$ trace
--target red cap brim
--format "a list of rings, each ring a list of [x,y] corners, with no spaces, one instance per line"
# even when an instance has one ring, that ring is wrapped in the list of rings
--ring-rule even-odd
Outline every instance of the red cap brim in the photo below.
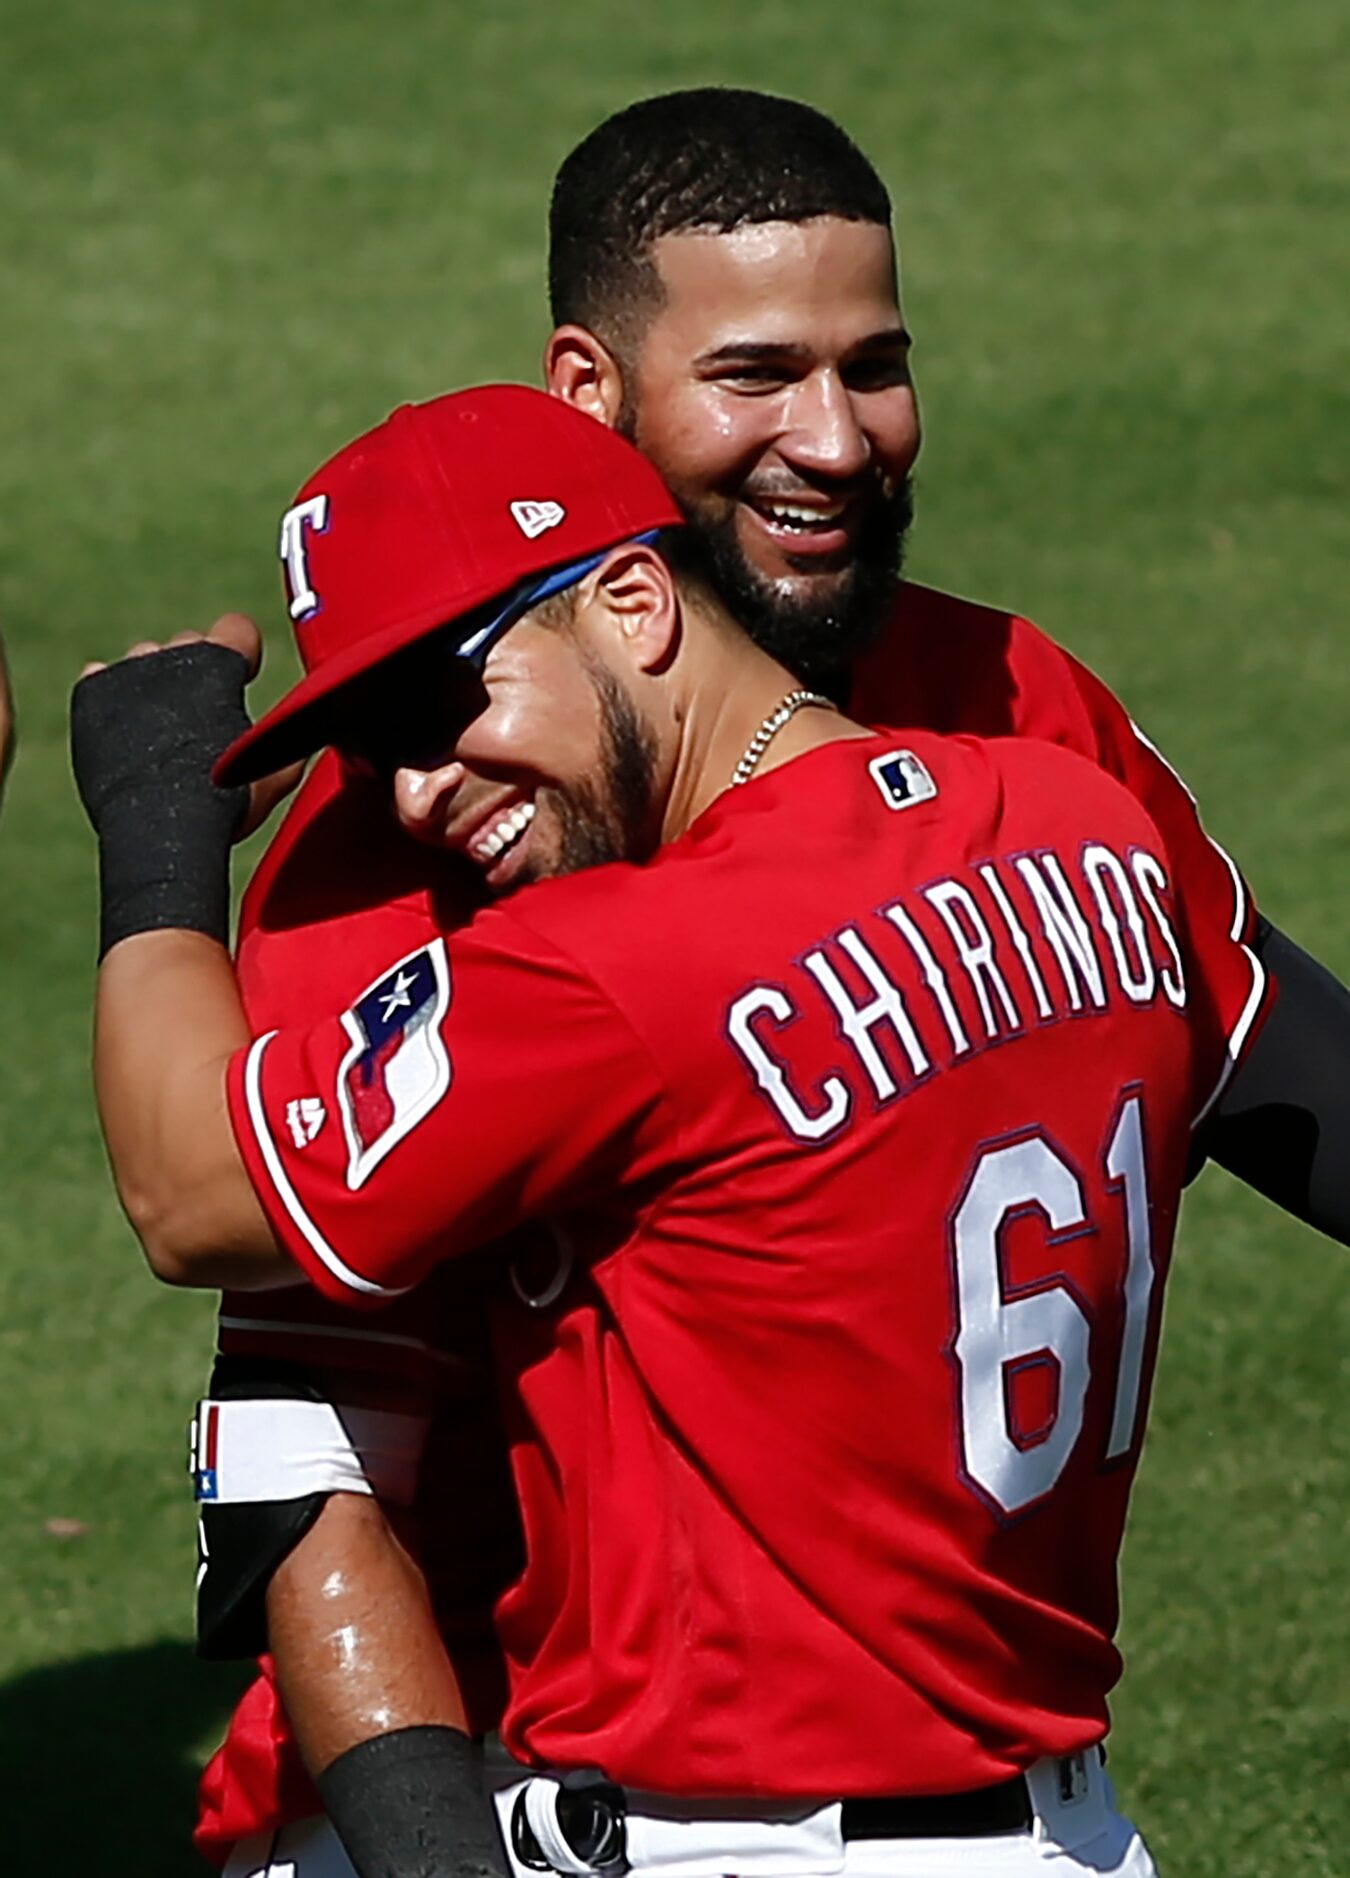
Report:
[[[336,696],[399,652],[503,596],[489,589],[479,594],[458,592],[453,600],[400,622],[330,655],[224,751],[213,766],[212,777],[217,786],[226,787],[253,782],[311,754],[326,743]]]

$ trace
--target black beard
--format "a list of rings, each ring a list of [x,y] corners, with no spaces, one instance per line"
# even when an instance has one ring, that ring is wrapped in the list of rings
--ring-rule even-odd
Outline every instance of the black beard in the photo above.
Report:
[[[904,560],[906,537],[913,518],[912,482],[907,477],[889,500],[875,509],[859,538],[854,557],[827,594],[786,590],[763,576],[745,557],[737,536],[735,507],[712,516],[688,509],[689,526],[699,542],[709,581],[733,617],[759,645],[804,684],[846,702],[851,667],[879,638],[894,602]]]
[[[759,645],[804,684],[824,693],[842,706],[847,703],[852,665],[878,641],[894,601],[903,569],[906,541],[914,516],[913,482],[908,475],[888,500],[878,506],[860,537],[855,557],[832,592],[824,597],[781,592],[748,562],[737,538],[735,504],[713,514],[681,501],[696,551],[700,570],[731,615]],[[626,372],[624,394],[614,427],[625,439],[641,449],[637,407],[626,391],[632,375]]]
[[[544,787],[539,792],[539,800],[554,807],[559,831],[556,853],[520,871],[515,886],[620,860],[643,860],[658,843],[653,808],[655,789],[655,743],[621,684],[601,663],[587,660],[601,709],[600,777],[564,788]]]

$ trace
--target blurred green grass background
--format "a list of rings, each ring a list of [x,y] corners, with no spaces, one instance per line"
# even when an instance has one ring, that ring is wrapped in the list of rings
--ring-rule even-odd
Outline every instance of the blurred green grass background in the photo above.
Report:
[[[1342,108],[1350,19],[1336,0],[1137,0],[1129,7],[1060,0],[859,0],[839,11],[697,0],[649,15],[611,1],[332,5],[168,0],[7,0],[0,19],[0,609],[21,702],[22,746],[0,835],[0,985],[7,1065],[0,1083],[0,1380],[10,1432],[0,1482],[0,1772],[15,1867],[159,1877],[196,1868],[184,1842],[193,1769],[218,1728],[233,1680],[188,1660],[193,1525],[185,1494],[182,1427],[209,1350],[210,1304],[157,1290],[145,1275],[108,1187],[90,1099],[86,1047],[94,929],[92,849],[66,774],[65,695],[81,661],[240,606],[268,625],[271,695],[292,671],[274,561],[276,517],[313,464],[396,402],[481,378],[533,378],[546,328],[542,258],[547,191],[556,162],[598,118],[637,95],[693,82],[747,83],[806,97],[840,117],[879,164],[897,195],[907,305],[928,426],[912,571],[921,578],[1028,612],[1102,671],[1186,774],[1271,915],[1347,977],[1344,913],[1350,675],[1342,648],[1350,423],[1350,155]],[[1126,1671],[1111,1763],[1166,1872],[1195,1878],[1350,1872],[1350,1633],[1343,1575],[1350,1458],[1346,1257],[1211,1171],[1188,1200],[1154,1416],[1124,1567]]]

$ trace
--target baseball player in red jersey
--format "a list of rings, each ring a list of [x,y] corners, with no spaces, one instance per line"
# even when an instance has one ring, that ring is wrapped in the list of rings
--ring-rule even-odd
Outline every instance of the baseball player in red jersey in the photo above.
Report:
[[[801,513],[840,485],[855,497],[861,482],[829,383],[850,378],[857,340],[874,329],[838,315],[857,305],[854,275],[836,307],[821,306],[821,278],[842,280],[848,270],[816,265],[809,295],[802,294],[802,262],[838,260],[831,241],[822,256],[793,254],[794,226],[817,217],[813,235],[833,235],[839,222],[887,222],[881,183],[840,169],[836,129],[802,107],[753,94],[698,92],[649,101],[607,122],[566,164],[554,205],[554,302],[561,330],[550,348],[550,384],[609,420],[636,424],[645,448],[666,464],[694,520],[722,527],[731,516],[744,570],[725,551],[720,566],[756,630],[772,624],[777,602],[796,631],[789,663],[829,644],[839,622],[827,606],[812,614],[809,598],[839,581],[840,559],[817,555],[822,530],[803,531]],[[1305,1173],[1308,1140],[1334,1140],[1335,1130],[1282,1132],[1280,1118],[1302,1116],[1307,1086],[1336,1084],[1326,1062],[1345,1038],[1340,989],[1309,978],[1308,961],[1254,919],[1238,879],[1203,837],[1182,787],[1139,739],[1110,693],[1026,621],[905,585],[868,674],[894,669],[903,721],[1044,735],[1084,751],[1129,782],[1189,853],[1188,867],[1280,973],[1281,1023],[1267,1026],[1255,1061],[1210,1116],[1223,1124],[1208,1143],[1224,1163],[1300,1215],[1342,1236],[1342,1184],[1325,1167]],[[256,958],[283,956],[290,938],[338,944],[332,918],[349,907],[351,878],[366,877],[372,854],[357,823],[345,848],[335,815],[325,863],[303,842],[287,850],[275,884],[281,919],[257,929],[245,948]],[[760,254],[729,244],[739,263],[724,276],[688,276],[682,260],[716,247],[681,235],[694,227],[755,230]],[[851,377],[851,409],[874,462],[888,462],[874,421],[883,388]],[[1269,1094],[1272,1040],[1289,1034],[1296,992],[1310,1019],[1283,1058],[1294,1066],[1275,1101]],[[797,498],[789,559],[760,524],[767,494]],[[360,988],[380,960],[362,953],[362,933],[374,940],[375,925],[349,919],[341,943],[351,950],[349,988]],[[754,292],[757,275],[772,286],[774,312],[794,310],[786,347],[761,347],[766,296]],[[386,1348],[369,1333],[334,1339],[327,1325],[319,1348],[331,1356]],[[246,1340],[251,1350],[286,1350],[271,1308]],[[336,785],[336,765],[321,761],[297,816]],[[635,286],[659,285],[666,310],[634,320]],[[313,977],[311,951],[301,982],[290,982],[291,1013]],[[728,334],[757,341],[740,357],[726,351]],[[222,1343],[242,1335],[238,1300]],[[780,426],[784,398],[792,402],[790,435]],[[759,426],[746,436],[744,411],[760,412]],[[651,215],[624,223],[639,198]]]
[[[301,495],[325,512],[306,553],[311,675],[225,759],[233,774],[372,723],[369,683],[349,716],[352,683],[372,671],[442,713],[463,709],[465,665],[479,662],[482,688],[441,791],[442,834],[501,888],[610,859],[622,863],[535,887],[390,961],[341,1015],[243,1042],[247,1026],[223,949],[179,904],[150,913],[123,891],[116,802],[127,782],[101,731],[161,680],[130,663],[77,693],[76,766],[103,842],[107,959],[100,977],[99,1094],[122,1192],[158,1272],[178,1282],[285,1283],[292,1256],[329,1296],[368,1305],[533,1217],[554,1219],[588,1293],[539,1376],[519,1382],[535,1463],[517,1471],[529,1562],[502,1618],[512,1681],[503,1734],[532,1768],[515,1807],[520,1847],[556,1870],[603,1870],[617,1855],[578,1854],[553,1770],[603,1769],[609,1784],[589,1795],[638,1871],[692,1854],[711,1869],[1019,1871],[1054,1854],[1070,1869],[1150,1872],[1147,1853],[1113,1806],[1097,1753],[1114,1675],[1115,1559],[1144,1418],[1163,1281],[1190,1133],[1253,1027],[1253,958],[1212,905],[1190,903],[1163,829],[1099,768],[1039,742],[867,733],[797,686],[643,536],[668,518],[643,463],[616,438],[537,394],[497,389],[404,411],[332,462]],[[171,796],[179,879],[225,863],[220,831],[194,840],[164,754],[133,739],[139,816]],[[525,460],[560,513],[546,549],[508,519]],[[175,1017],[168,1047],[144,1039],[139,1014],[152,996]],[[448,618],[431,666],[389,661]],[[394,777],[400,805],[417,793],[417,764]],[[217,1106],[228,1051],[232,1137]],[[317,1101],[324,1122],[297,1132],[289,1118]]]
[[[559,328],[548,359],[553,388],[606,418],[635,425],[642,444],[667,468],[695,522],[733,532],[750,573],[750,593],[724,543],[720,572],[757,629],[775,628],[772,606],[780,600],[794,636],[783,650],[798,668],[806,652],[849,653],[849,642],[830,643],[837,616],[808,602],[823,589],[832,603],[842,558],[827,542],[821,499],[842,488],[853,499],[865,479],[850,448],[902,477],[918,433],[877,417],[911,399],[878,337],[897,328],[888,242],[881,289],[860,278],[853,238],[885,225],[888,211],[842,174],[815,113],[751,94],[696,94],[650,101],[604,126],[565,165],[555,201],[553,283]],[[1024,620],[906,585],[854,689],[860,715],[942,728],[1043,735],[1082,751],[1128,782],[1163,824],[1190,877],[1249,939],[1256,923],[1237,877],[1201,833],[1189,798],[1102,685]],[[350,907],[352,875],[365,876],[359,826],[339,865],[291,847],[275,879],[284,917],[245,937],[244,967],[273,958],[278,1015],[298,1012],[306,984],[287,958],[287,944],[314,939],[350,953],[348,991],[359,989],[380,961],[360,949],[372,926],[333,918]],[[613,259],[627,247],[634,268],[653,261],[663,300],[645,354],[607,305],[626,301]],[[625,204],[650,190],[653,173],[672,179],[646,227],[621,225]],[[744,226],[754,242],[691,239],[682,229]],[[309,784],[310,800],[336,792],[336,766],[326,758]],[[257,1301],[247,1312],[255,1347],[278,1347]],[[755,167],[777,168],[772,201]],[[839,294],[821,304],[820,279],[838,282]],[[831,398],[832,384],[848,387],[847,411]],[[362,1347],[357,1331],[341,1340],[344,1353]],[[775,524],[772,500],[790,497]],[[798,198],[777,178],[797,178]],[[224,1346],[241,1333],[227,1321]],[[750,340],[738,356],[729,340]]]

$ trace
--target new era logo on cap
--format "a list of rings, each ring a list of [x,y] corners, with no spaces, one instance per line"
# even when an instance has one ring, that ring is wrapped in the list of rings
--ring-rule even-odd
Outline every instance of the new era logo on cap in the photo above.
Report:
[[[524,535],[529,539],[534,539],[560,524],[565,518],[566,512],[563,506],[554,501],[513,501],[510,505],[510,512]]]

